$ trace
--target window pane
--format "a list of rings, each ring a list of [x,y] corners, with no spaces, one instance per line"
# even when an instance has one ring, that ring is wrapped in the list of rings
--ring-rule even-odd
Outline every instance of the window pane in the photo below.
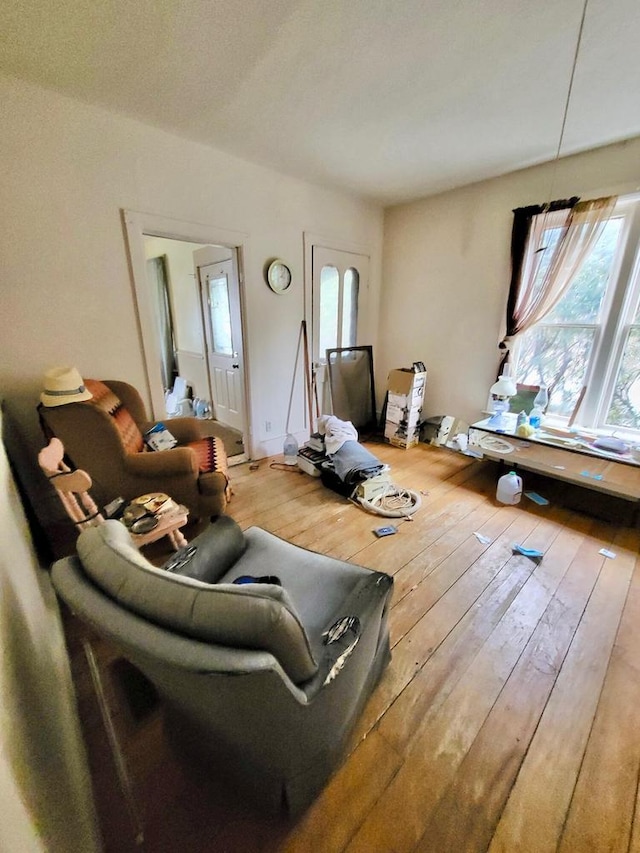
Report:
[[[567,291],[556,307],[544,319],[544,323],[593,323],[597,322],[611,271],[623,223],[623,218],[610,219],[606,224],[600,237]]]
[[[338,347],[338,310],[339,288],[339,273],[336,267],[326,266],[321,269],[320,280],[319,354],[320,359],[324,361],[326,349]]]
[[[357,312],[359,281],[359,275],[356,269],[351,268],[345,271],[344,279],[343,302],[342,333],[340,347],[356,346],[357,328]]]
[[[230,309],[227,276],[223,275],[209,279],[209,305],[214,353],[224,355],[232,355],[233,351],[232,343]]]
[[[640,328],[631,328],[616,381],[611,405],[606,420],[607,425],[640,429]]]
[[[595,333],[595,329],[556,328],[539,325],[522,335],[519,351],[517,375],[519,383],[534,385],[546,384],[549,392],[549,401],[548,412],[567,418],[571,416],[582,387]]]

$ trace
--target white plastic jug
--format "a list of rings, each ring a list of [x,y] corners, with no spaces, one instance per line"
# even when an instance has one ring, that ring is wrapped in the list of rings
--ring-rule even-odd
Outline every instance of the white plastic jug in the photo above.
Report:
[[[515,471],[513,471],[499,478],[497,486],[496,498],[498,502],[509,505],[514,505],[519,503],[521,499],[522,489],[522,481],[521,477],[517,475]]]
[[[283,449],[284,459],[284,463],[288,465],[297,465],[297,458],[299,447],[297,440],[292,434],[288,433],[286,436]]]

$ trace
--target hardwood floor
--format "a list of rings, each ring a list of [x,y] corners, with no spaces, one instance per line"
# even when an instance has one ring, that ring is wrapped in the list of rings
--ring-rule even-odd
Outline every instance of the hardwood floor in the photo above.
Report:
[[[247,464],[231,469],[234,494],[229,510],[244,529],[256,524],[300,545],[392,574],[395,580],[391,623],[393,659],[354,732],[349,755],[314,805],[296,824],[259,817],[225,794],[223,779],[217,796],[184,776],[165,748],[159,716],[155,712],[138,726],[116,719],[145,832],[144,851],[240,851],[338,853],[408,853],[412,851],[640,851],[640,817],[636,820],[640,763],[640,531],[628,523],[628,507],[599,498],[601,510],[614,516],[608,522],[570,508],[574,498],[595,509],[596,496],[584,491],[571,493],[561,483],[526,477],[526,484],[550,497],[550,505],[542,508],[525,499],[516,507],[499,506],[494,499],[497,470],[492,464],[422,445],[407,452],[376,443],[369,448],[392,467],[393,481],[423,493],[423,505],[411,522],[400,523],[398,535],[377,540],[371,530],[381,522],[305,475],[271,468],[266,460],[253,472]],[[128,851],[137,847],[103,814],[106,850]],[[544,551],[539,563],[513,552],[513,542]],[[600,554],[601,547],[615,552],[613,560]]]

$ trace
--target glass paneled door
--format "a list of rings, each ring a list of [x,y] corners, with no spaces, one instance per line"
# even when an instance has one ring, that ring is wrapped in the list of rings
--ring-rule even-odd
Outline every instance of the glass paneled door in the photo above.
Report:
[[[313,308],[312,355],[314,375],[322,412],[331,412],[328,390],[326,386],[326,350],[341,347],[350,347],[358,344],[358,316],[362,296],[367,286],[369,258],[364,255],[313,244],[312,249],[312,304]]]
[[[239,285],[234,274],[232,260],[208,264],[199,268],[200,284],[205,330],[208,367],[213,398],[213,417],[221,423],[242,431],[244,427],[244,399],[240,323]]]

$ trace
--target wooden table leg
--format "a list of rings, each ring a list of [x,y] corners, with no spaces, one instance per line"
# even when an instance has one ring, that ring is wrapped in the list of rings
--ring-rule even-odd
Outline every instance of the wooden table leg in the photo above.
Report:
[[[167,534],[173,546],[176,551],[183,547],[187,546],[188,542],[187,540],[179,529],[176,529],[171,531]]]

